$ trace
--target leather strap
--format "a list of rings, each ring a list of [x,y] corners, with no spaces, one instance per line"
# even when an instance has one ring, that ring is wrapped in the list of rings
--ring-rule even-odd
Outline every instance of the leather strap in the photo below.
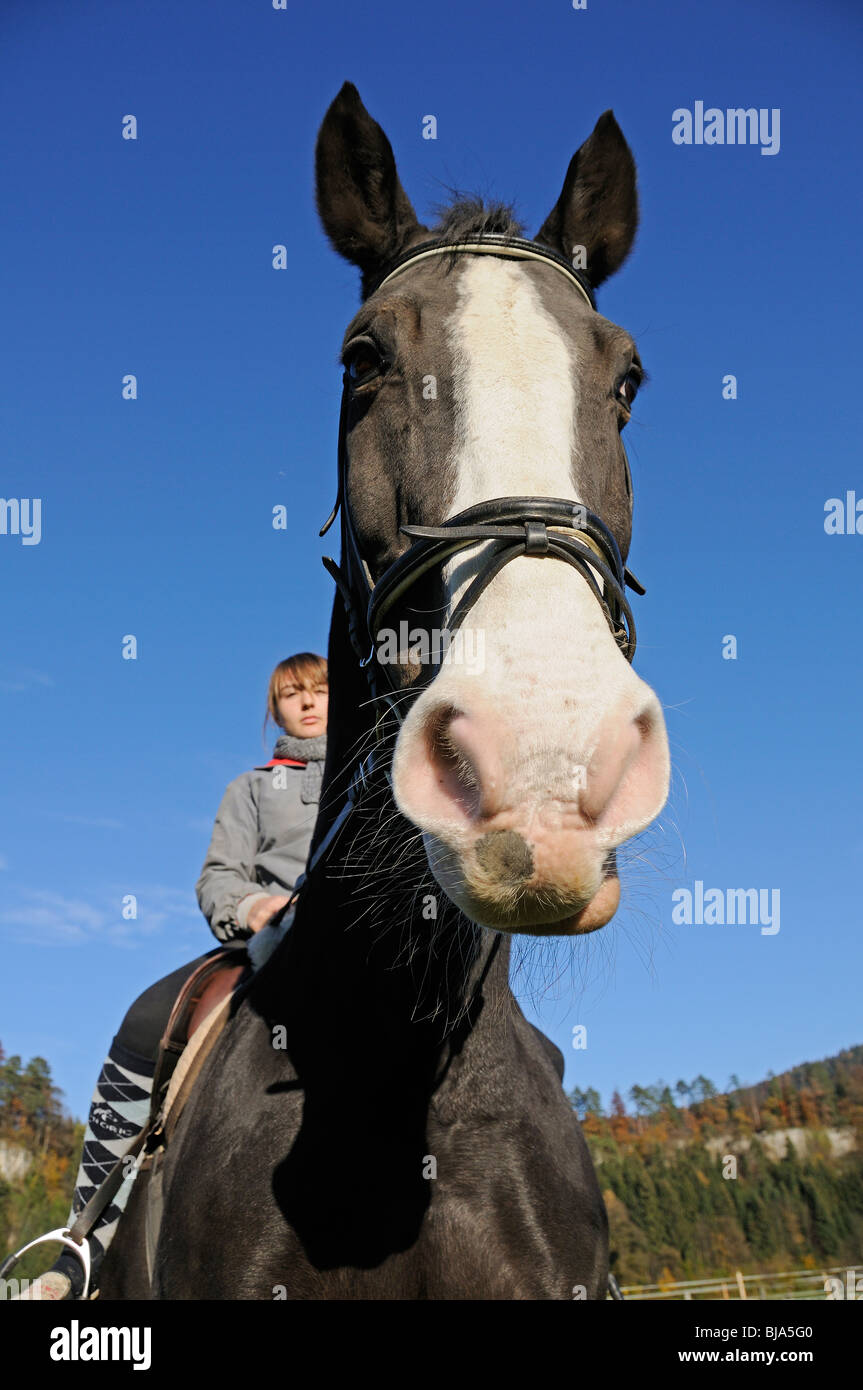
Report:
[[[152,1126],[146,1126],[127,1152],[114,1166],[107,1177],[84,1207],[68,1231],[68,1235],[71,1240],[80,1245],[91,1232],[102,1214],[111,1202],[130,1171],[128,1162],[130,1158],[136,1158],[144,1147]]]
[[[162,1151],[158,1151],[151,1157],[147,1189],[144,1222],[145,1251],[149,1281],[152,1288],[156,1252],[161,1228],[164,1205],[162,1158]]]
[[[546,262],[567,275],[574,283],[591,309],[596,310],[595,296],[588,277],[553,249],[530,240],[499,233],[486,233],[481,236],[454,243],[428,241],[411,248],[388,267],[376,281],[373,292],[377,292],[385,284],[412,263],[440,255],[450,255],[467,253],[496,255],[503,258],[529,260]]]

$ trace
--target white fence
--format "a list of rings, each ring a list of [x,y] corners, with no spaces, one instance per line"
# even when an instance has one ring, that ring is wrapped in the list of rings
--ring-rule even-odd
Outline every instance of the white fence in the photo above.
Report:
[[[768,1300],[823,1300],[834,1301],[848,1299],[863,1301],[863,1265],[849,1267],[832,1267],[815,1270],[801,1270],[779,1273],[747,1274],[737,1271],[724,1278],[641,1285],[621,1285],[621,1292],[625,1300],[661,1301],[674,1300],[727,1300],[731,1299]]]

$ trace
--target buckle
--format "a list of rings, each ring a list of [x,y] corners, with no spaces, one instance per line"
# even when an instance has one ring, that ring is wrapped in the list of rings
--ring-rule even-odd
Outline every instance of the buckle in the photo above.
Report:
[[[549,538],[545,522],[527,521],[524,523],[525,537],[525,554],[538,556],[547,555],[549,551]]]

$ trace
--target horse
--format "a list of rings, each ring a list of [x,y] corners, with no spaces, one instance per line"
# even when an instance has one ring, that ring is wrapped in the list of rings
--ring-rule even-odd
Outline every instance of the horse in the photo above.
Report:
[[[631,535],[632,484],[621,436],[644,372],[633,337],[596,311],[594,292],[628,256],[638,222],[635,160],[610,110],[571,159],[558,200],[532,240],[508,206],[455,197],[432,228],[421,224],[401,184],[388,137],[347,82],[327,110],[316,143],[316,199],[330,244],[361,272],[362,304],[345,332],[338,474],[342,559],[324,561],[338,584],[329,632],[330,728],[320,812],[291,924],[268,962],[239,993],[163,1158],[163,1214],[150,1282],[143,1255],[148,1179],[141,1172],[102,1272],[103,1299],[604,1299],[608,1280],[608,1218],[584,1138],[562,1087],[562,1054],[523,1014],[509,985],[512,936],[575,936],[605,926],[620,904],[616,849],[656,819],[668,795],[669,753],[660,701],[630,665],[636,635],[625,586],[644,592],[625,565]],[[424,633],[449,634],[444,653]]]

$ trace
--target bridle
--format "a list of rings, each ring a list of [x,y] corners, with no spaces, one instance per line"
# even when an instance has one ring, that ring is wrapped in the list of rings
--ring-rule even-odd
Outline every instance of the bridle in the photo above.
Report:
[[[398,529],[414,543],[374,581],[358,540],[347,497],[347,423],[351,398],[351,379],[344,372],[338,443],[338,489],[336,502],[319,535],[324,536],[341,509],[341,566],[329,556],[322,560],[337,585],[345,607],[350,641],[368,680],[372,698],[388,702],[400,720],[400,710],[391,697],[406,692],[392,680],[389,667],[376,659],[375,639],[385,618],[419,579],[468,548],[483,542],[493,543],[479,571],[449,616],[447,632],[456,633],[479,596],[507,563],[520,556],[554,557],[568,562],[582,574],[601,607],[613,635],[625,658],[631,662],[636,648],[635,622],[624,591],[627,585],[640,595],[646,591],[623,563],[617,542],[608,525],[578,502],[546,497],[505,497],[482,502],[451,517],[440,526],[403,525]],[[413,247],[388,267],[374,285],[375,292],[411,265],[440,255],[484,254],[511,259],[534,260],[551,264],[573,283],[591,309],[596,310],[595,296],[586,275],[553,250],[519,238],[487,233],[481,239],[455,243],[429,241]],[[631,512],[632,490],[627,460],[627,488]]]
[[[374,581],[358,540],[347,496],[347,426],[351,398],[351,379],[344,373],[338,439],[338,487],[335,505],[319,533],[325,535],[341,511],[341,564],[322,556],[343,600],[351,645],[366,676],[376,710],[375,747],[356,765],[344,803],[309,860],[306,872],[297,882],[291,902],[296,900],[303,882],[327,855],[341,829],[368,790],[381,763],[389,781],[389,760],[381,756],[383,724],[389,711],[399,726],[406,701],[419,687],[402,688],[393,681],[388,666],[378,661],[374,640],[385,618],[418,580],[460,552],[483,542],[490,542],[491,552],[449,616],[448,631],[457,632],[478,597],[507,563],[522,555],[559,558],[574,566],[587,581],[626,660],[632,662],[636,645],[635,623],[624,591],[627,586],[642,596],[646,590],[624,564],[615,537],[605,522],[576,501],[543,497],[505,497],[483,502],[454,515],[439,526],[402,525],[399,530],[414,542]],[[595,296],[586,276],[550,248],[500,234],[486,234],[479,239],[455,243],[428,241],[409,250],[383,271],[370,292],[374,292],[411,265],[438,256],[478,254],[548,263],[567,276],[591,309],[596,312]],[[631,514],[633,486],[624,450],[627,490]]]

